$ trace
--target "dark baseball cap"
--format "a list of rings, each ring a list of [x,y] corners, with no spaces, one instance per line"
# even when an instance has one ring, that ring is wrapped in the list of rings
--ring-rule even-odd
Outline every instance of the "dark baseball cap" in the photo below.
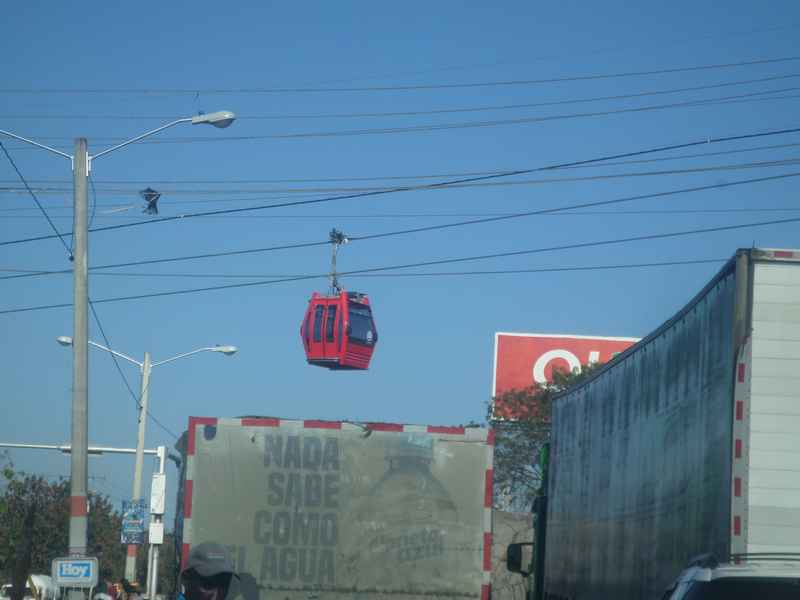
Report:
[[[189,554],[186,567],[183,572],[192,570],[203,577],[212,577],[224,573],[236,575],[232,559],[226,548],[219,544],[211,542],[204,542],[193,547]]]

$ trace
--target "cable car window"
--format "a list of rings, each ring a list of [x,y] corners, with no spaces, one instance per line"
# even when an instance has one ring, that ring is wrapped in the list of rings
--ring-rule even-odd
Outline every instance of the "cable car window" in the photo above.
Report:
[[[324,310],[324,306],[318,305],[315,310],[314,323],[314,327],[313,338],[315,342],[322,342],[322,326]]]
[[[328,312],[326,324],[326,339],[329,343],[334,341],[334,328],[336,320],[337,307],[334,304],[328,307]]]
[[[348,338],[359,343],[371,345],[375,342],[375,332],[370,308],[366,306],[352,303],[349,303],[349,317]]]

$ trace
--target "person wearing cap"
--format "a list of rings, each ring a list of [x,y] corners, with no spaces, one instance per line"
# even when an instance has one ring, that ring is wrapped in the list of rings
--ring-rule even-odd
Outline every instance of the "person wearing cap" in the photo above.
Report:
[[[233,577],[238,577],[235,571],[232,560],[227,550],[219,544],[207,542],[194,546],[190,551],[185,569],[181,572],[181,580],[183,588],[183,594],[186,600],[225,600],[231,585]]]

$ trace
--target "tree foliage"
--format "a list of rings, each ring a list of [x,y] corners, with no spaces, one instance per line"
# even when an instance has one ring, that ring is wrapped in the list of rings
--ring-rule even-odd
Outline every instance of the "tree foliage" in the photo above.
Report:
[[[10,581],[16,573],[15,579],[26,580],[29,573],[50,573],[52,559],[68,555],[68,539],[70,495],[69,481],[64,479],[51,482],[39,476],[14,473],[8,480],[0,498],[0,505],[5,508],[0,514],[0,574],[4,581]],[[88,499],[89,506],[88,521],[88,555],[98,557],[101,577],[119,579],[124,573],[125,547],[120,544],[121,517],[114,509],[106,496],[90,493]],[[23,577],[19,570],[27,571]]]
[[[487,418],[495,430],[494,478],[494,506],[504,510],[521,511],[529,510],[541,483],[541,473],[538,467],[538,456],[543,446],[550,439],[553,396],[586,379],[600,367],[598,362],[570,371],[554,369],[551,382],[508,391],[494,398],[488,409]],[[502,415],[513,415],[513,418],[499,418],[493,407],[502,407]]]

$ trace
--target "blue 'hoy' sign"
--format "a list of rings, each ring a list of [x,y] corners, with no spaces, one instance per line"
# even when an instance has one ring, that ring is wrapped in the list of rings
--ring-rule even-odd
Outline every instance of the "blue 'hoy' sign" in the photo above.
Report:
[[[52,577],[56,585],[60,587],[77,588],[91,588],[96,586],[98,582],[98,562],[96,558],[90,557],[74,557],[70,558],[58,558],[53,560],[52,565]]]

